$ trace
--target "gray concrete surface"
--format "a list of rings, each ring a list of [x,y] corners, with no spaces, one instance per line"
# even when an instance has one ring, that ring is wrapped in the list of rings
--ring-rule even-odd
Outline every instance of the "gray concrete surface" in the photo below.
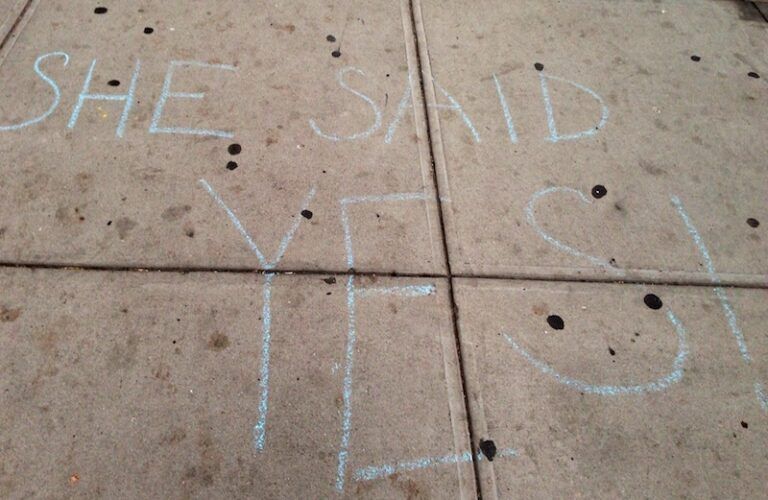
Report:
[[[461,106],[466,122],[458,111],[432,107],[441,192],[451,197],[446,216],[453,269],[461,273],[545,277],[560,276],[618,279],[625,278],[706,282],[710,279],[670,197],[678,196],[697,227],[723,280],[763,284],[767,265],[764,234],[746,225],[747,218],[766,218],[765,160],[766,155],[765,78],[749,78],[748,72],[764,73],[768,61],[765,22],[752,7],[729,1],[606,2],[599,0],[579,0],[572,2],[491,2],[467,12],[464,2],[421,1],[433,85],[427,85],[429,100],[439,106],[448,104],[442,88]],[[604,185],[608,194],[596,201],[590,193],[595,185]],[[510,30],[508,26],[526,26],[525,30]],[[744,19],[747,8],[757,15]]]
[[[764,423],[768,406],[765,385],[768,380],[768,338],[762,326],[768,318],[766,290],[729,290],[724,293],[737,327],[733,329],[719,297],[710,288],[649,285],[587,284],[463,279],[456,285],[462,336],[462,353],[467,360],[470,407],[475,435],[516,450],[518,456],[479,464],[484,498],[563,498],[572,496],[670,498],[760,498],[764,495],[767,433]],[[660,309],[650,309],[643,299],[651,292],[663,302]],[[547,320],[553,316],[561,317],[563,329],[554,329]]]
[[[765,86],[768,21],[753,3],[734,0],[515,1],[269,2],[0,1],[0,235],[0,498],[16,498],[762,498],[768,466],[768,337],[765,330],[768,295]]]
[[[69,264],[184,267],[265,267],[276,262],[281,241],[307,208],[314,216],[302,222],[278,264],[280,269],[348,270],[341,202],[359,200],[346,205],[357,270],[444,273],[441,237],[424,135],[415,125],[413,108],[396,113],[404,92],[411,89],[408,57],[400,4],[372,2],[350,6],[226,2],[181,8],[174,2],[111,5],[106,14],[95,14],[93,1],[40,2],[3,63],[0,83],[4,124],[21,125],[53,111],[41,121],[1,134],[0,149],[6,161],[24,175],[4,179],[2,252],[7,260]],[[264,256],[263,263],[251,251],[200,182],[204,180],[240,218]],[[136,82],[122,131],[120,125],[128,101],[85,100],[78,109],[78,99],[95,60],[89,94],[128,95],[134,74]],[[37,58],[52,53],[39,64],[60,94],[33,71]],[[202,99],[179,98],[178,93],[205,93]],[[169,69],[173,69],[166,99],[161,100]],[[243,151],[234,157],[227,150],[235,142]],[[233,171],[226,167],[230,160],[239,164]],[[357,141],[343,138],[363,134]],[[341,57],[331,55],[341,46]]]
[[[0,40],[4,40],[8,36],[22,11],[27,3],[27,0],[2,0],[0,3]]]
[[[349,308],[346,278],[282,276],[268,278],[247,274],[82,272],[20,269],[2,271],[4,287],[0,328],[5,344],[0,358],[3,432],[1,497],[6,498],[75,496],[114,498],[332,497],[344,490],[346,495],[385,498],[425,494],[446,499],[475,491],[470,461],[429,468],[411,476],[399,471],[388,472],[385,466],[427,457],[459,455],[470,450],[445,280],[360,278],[354,281],[356,306]],[[347,354],[349,337],[355,341],[352,357]],[[345,447],[341,445],[345,424],[349,430]]]

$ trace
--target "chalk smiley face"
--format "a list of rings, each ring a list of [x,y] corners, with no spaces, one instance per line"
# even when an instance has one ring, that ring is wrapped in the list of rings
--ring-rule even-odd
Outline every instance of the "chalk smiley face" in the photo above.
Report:
[[[671,369],[667,374],[647,382],[619,384],[602,384],[577,378],[560,372],[547,362],[535,356],[514,339],[509,333],[502,332],[502,336],[510,347],[522,358],[542,373],[571,389],[584,393],[605,396],[638,395],[647,393],[664,391],[674,384],[682,380],[684,373],[683,369],[689,353],[686,331],[682,323],[668,306],[665,314],[674,329],[677,339],[677,352],[673,361]],[[644,297],[649,309],[658,309],[647,304],[647,297],[653,294],[649,294]],[[615,350],[608,348],[611,355],[615,355]]]

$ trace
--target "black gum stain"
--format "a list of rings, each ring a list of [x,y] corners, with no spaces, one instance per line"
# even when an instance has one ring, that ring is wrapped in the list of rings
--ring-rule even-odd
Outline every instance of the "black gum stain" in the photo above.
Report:
[[[597,184],[599,185],[596,185],[592,188],[591,193],[594,198],[599,199],[603,197],[607,194],[607,190],[604,185]]]
[[[482,453],[489,461],[493,461],[497,453],[497,448],[494,441],[481,439],[479,445],[480,449]]]
[[[644,301],[645,305],[651,309],[656,310],[661,309],[663,303],[661,299],[656,295],[651,293],[644,296]]]
[[[551,315],[547,317],[547,322],[551,328],[556,330],[560,330],[564,329],[564,321],[560,316],[556,315]]]

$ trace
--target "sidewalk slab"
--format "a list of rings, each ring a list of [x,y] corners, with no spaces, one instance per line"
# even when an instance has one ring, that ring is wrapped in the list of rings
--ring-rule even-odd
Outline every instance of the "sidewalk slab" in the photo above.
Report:
[[[0,144],[4,173],[0,188],[0,261],[108,266],[287,269],[421,273],[443,273],[445,265],[425,132],[414,114],[424,107],[411,104],[419,80],[408,78],[413,43],[406,2],[364,2],[349,6],[223,1],[203,7],[156,1],[137,4],[103,3],[108,11],[97,15],[93,2],[59,0],[39,3],[0,69]],[[254,243],[246,243],[226,210],[230,209]]]
[[[474,439],[492,440],[498,449],[513,448],[518,454],[478,463],[483,498],[756,498],[764,496],[768,433],[768,338],[765,328],[767,290],[570,283],[458,279],[455,283],[463,358]],[[655,294],[661,303],[648,300],[658,310],[646,306],[646,294]]]
[[[745,16],[743,2],[682,0],[615,2],[596,0],[526,2],[495,0],[469,10],[463,1],[418,0],[417,16],[427,48],[427,97],[442,196],[451,198],[445,218],[454,273],[518,277],[588,277],[594,279],[632,278],[706,283],[713,278],[672,200],[676,195],[692,220],[722,280],[738,283],[765,283],[767,272],[768,185],[765,181],[765,158],[768,153],[765,91],[768,74],[768,23],[758,16]],[[760,227],[752,228],[747,219],[756,219]]]
[[[0,0],[0,42],[4,41],[16,22],[25,5],[28,3],[28,0]]]
[[[1,270],[0,333],[2,337],[0,396],[0,464],[0,496],[4,498],[36,497],[175,498],[329,498],[338,496],[376,498],[472,498],[475,486],[445,280],[356,278],[349,286],[345,277],[240,274]],[[341,450],[346,466],[340,474]]]

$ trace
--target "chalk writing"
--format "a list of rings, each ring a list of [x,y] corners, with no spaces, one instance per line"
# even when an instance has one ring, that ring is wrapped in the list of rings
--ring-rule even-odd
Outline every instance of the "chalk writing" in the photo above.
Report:
[[[134,96],[141,65],[140,61],[137,60],[134,71],[132,75],[128,91],[126,94],[119,95],[115,94],[89,94],[94,69],[98,60],[93,59],[88,71],[82,90],[68,122],[68,128],[73,129],[75,126],[85,101],[90,100],[117,101],[125,101],[123,111],[116,132],[117,137],[122,138],[124,133],[128,117],[134,101]]]
[[[275,273],[266,273],[263,288],[262,327],[262,345],[259,383],[260,387],[259,410],[259,418],[253,429],[253,445],[256,451],[260,452],[264,450],[266,437],[266,425],[269,402],[270,355],[271,337],[271,288]],[[226,213],[230,220],[246,242],[251,250],[257,257],[263,269],[274,269],[281,260],[301,222],[304,218],[298,216],[282,239],[275,258],[271,261],[267,260],[235,214],[224,202],[220,196],[205,179],[200,179],[200,183],[213,199]],[[312,187],[302,205],[301,210],[306,210],[317,191]]]
[[[606,125],[608,117],[608,109],[603,100],[597,93],[585,86],[564,78],[539,73],[540,80],[550,134],[549,141],[556,142],[591,136]],[[559,134],[555,123],[554,112],[548,84],[549,80],[565,82],[588,94],[597,100],[602,108],[600,121],[596,126],[577,133]],[[148,131],[152,134],[177,134],[226,138],[234,137],[234,131],[216,129],[160,125],[169,99],[192,99],[199,100],[205,98],[205,92],[172,92],[173,76],[178,68],[200,68],[234,72],[238,69],[232,65],[190,61],[170,61],[159,97],[155,105]],[[315,135],[333,142],[353,141],[371,138],[382,127],[383,115],[382,109],[373,98],[352,87],[348,81],[351,73],[368,78],[361,69],[349,66],[339,70],[336,77],[339,86],[367,104],[372,114],[372,122],[366,129],[346,135],[324,130],[315,118],[307,120]],[[125,94],[89,93],[97,60],[93,59],[89,67],[82,89],[78,95],[67,125],[71,130],[75,127],[86,101],[93,100],[125,102],[116,133],[117,138],[123,138],[129,115],[136,100],[136,92],[141,63],[137,60],[130,82],[128,90]],[[47,58],[56,56],[63,57],[65,67],[69,61],[69,55],[63,52],[52,52],[38,57],[34,65],[35,73],[53,90],[54,99],[49,109],[40,116],[15,124],[0,125],[0,132],[19,130],[47,119],[61,103],[61,92],[58,84],[41,70],[40,65]],[[469,130],[475,143],[481,143],[481,138],[477,127],[460,103],[443,87],[433,80],[433,87],[448,103],[427,103],[430,108],[455,112]],[[383,139],[385,144],[392,144],[396,133],[408,109],[413,109],[413,84],[409,73],[408,80]],[[519,141],[509,104],[497,74],[491,76],[503,115],[510,142],[514,144]]]
[[[40,68],[40,64],[45,60],[51,57],[62,57],[64,60],[64,66],[67,66],[69,61],[69,54],[62,52],[53,52],[39,56],[34,63],[34,71],[44,82],[50,86],[54,93],[54,100],[46,112],[39,116],[22,122],[17,124],[5,125],[0,125],[0,131],[12,131],[19,130],[42,121],[51,115],[56,109],[60,103],[61,97],[61,92],[56,82],[43,72]]]
[[[350,269],[354,267],[354,252],[352,244],[352,238],[348,212],[348,206],[354,204],[380,202],[386,202],[416,200],[426,200],[427,196],[423,193],[416,192],[414,193],[399,193],[384,195],[363,196],[357,197],[350,197],[340,200],[341,210],[341,219],[343,228],[347,260],[347,265]]]
[[[397,473],[406,472],[443,465],[472,462],[472,452],[466,451],[460,454],[447,455],[434,457],[427,457],[378,466],[372,466],[360,468],[356,470],[353,477],[357,481],[368,481],[390,476]],[[517,457],[518,453],[515,449],[505,448],[497,452],[496,458]],[[475,456],[475,460],[479,462],[486,459],[482,452],[478,452]]]
[[[398,104],[396,113],[388,128],[384,141],[387,144],[391,144],[393,137],[408,106],[412,101],[411,97],[412,93],[410,83],[410,76],[409,79],[409,85],[407,85],[402,97]]]
[[[596,135],[597,131],[603,128],[607,122],[609,113],[608,108],[601,97],[592,90],[582,85],[567,79],[545,74],[539,72],[542,95],[544,101],[550,135],[549,140],[554,143],[564,140],[573,140]],[[562,135],[558,133],[555,121],[552,102],[549,93],[547,80],[553,80],[567,83],[589,94],[599,102],[601,107],[601,117],[599,122],[594,128],[590,128],[580,132]]]
[[[149,128],[149,133],[185,134],[203,136],[210,136],[224,138],[233,138],[235,133],[226,131],[210,129],[203,129],[183,127],[161,127],[160,122],[164,108],[169,98],[203,99],[205,95],[204,93],[171,92],[172,80],[175,68],[180,67],[191,67],[208,68],[229,71],[236,71],[236,68],[230,65],[220,64],[211,64],[202,62],[190,61],[172,61],[169,65],[165,78],[162,90],[154,111],[152,121]]]
[[[448,105],[434,103],[429,106],[436,109],[444,109],[451,110],[459,114],[465,124],[471,132],[476,143],[480,143],[481,141],[480,137],[474,125],[459,103],[441,86],[434,81],[434,86],[443,94],[450,104]]]
[[[732,334],[735,339],[742,358],[746,364],[750,364],[751,357],[734,309],[731,304],[724,287],[720,286],[721,280],[715,269],[711,256],[701,236],[684,207],[679,197],[672,195],[671,200],[702,258],[710,281],[716,285],[713,290],[722,308]],[[757,381],[754,385],[754,391],[762,409],[768,412],[768,401],[765,395],[762,384]]]
[[[319,136],[332,141],[340,141],[345,140],[350,141],[369,137],[381,127],[382,119],[382,114],[377,104],[371,98],[360,92],[350,87],[345,81],[345,77],[348,73],[353,72],[365,77],[365,73],[361,70],[353,67],[346,67],[339,70],[337,77],[340,86],[344,89],[357,96],[367,103],[371,108],[374,114],[374,123],[366,130],[352,134],[348,136],[341,136],[336,134],[323,132],[314,119],[309,119],[309,124],[313,131]]]
[[[515,144],[518,140],[517,134],[514,126],[510,110],[499,81],[495,73],[493,77],[500,103],[501,104],[510,140],[511,143]]]

